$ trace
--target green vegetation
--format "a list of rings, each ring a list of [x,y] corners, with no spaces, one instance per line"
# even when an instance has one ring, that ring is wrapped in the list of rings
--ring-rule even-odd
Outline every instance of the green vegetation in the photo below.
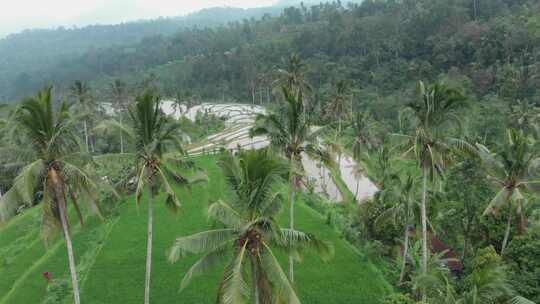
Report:
[[[183,258],[173,265],[168,262],[167,255],[176,237],[195,233],[213,227],[207,218],[206,211],[210,202],[222,199],[226,201],[230,198],[222,171],[217,165],[217,157],[203,157],[195,159],[196,165],[207,172],[211,181],[207,184],[194,185],[192,191],[178,189],[178,197],[185,197],[181,211],[176,215],[170,213],[162,202],[166,198],[161,194],[156,200],[154,216],[160,220],[155,222],[154,250],[151,300],[156,303],[169,302],[214,303],[222,271],[218,268],[210,274],[197,278],[183,292],[178,293],[183,276],[195,261],[196,257]],[[342,303],[359,302],[372,303],[392,289],[378,269],[338,236],[331,227],[327,226],[323,217],[299,201],[297,205],[296,220],[297,228],[306,231],[316,231],[319,237],[332,243],[336,253],[336,257],[325,263],[314,254],[306,254],[303,260],[297,267],[295,278],[300,299],[305,303]],[[137,209],[133,197],[120,205],[118,211],[119,216],[107,220],[106,225],[113,225],[110,231],[100,243],[102,247],[81,284],[82,303],[139,303],[143,301],[144,272],[146,243],[144,242],[146,231],[146,205]],[[38,303],[51,294],[46,290],[47,284],[41,273],[48,271],[56,278],[64,278],[69,274],[61,244],[49,250],[46,256],[42,244],[38,241],[36,246],[35,259],[27,259],[23,256],[15,256],[14,266],[4,273],[10,273],[21,281],[6,303]],[[2,248],[20,236],[19,232],[32,223],[30,219],[38,220],[35,208],[28,213],[9,222],[2,229]],[[92,248],[91,244],[84,241],[103,227],[96,221],[87,222],[84,230],[77,230],[73,238],[77,262]],[[286,225],[288,217],[286,212],[280,212],[280,222]],[[287,257],[281,256],[281,265],[286,266]],[[77,248],[78,243],[85,248]],[[29,291],[27,286],[34,286]]]
[[[345,5],[339,2],[284,8],[279,16],[270,15],[212,28],[183,29],[171,36],[154,36],[113,46],[102,40],[104,49],[65,50],[74,55],[40,64],[3,60],[7,73],[0,75],[0,94],[12,99],[31,94],[45,82],[56,84],[19,103],[0,107],[0,276],[0,303],[79,303],[79,290],[84,303],[211,303],[413,303],[528,304],[540,301],[539,275],[540,207],[540,4],[535,0],[369,0]],[[207,156],[213,133],[226,129],[232,132],[213,137],[231,144],[234,136],[257,136],[257,145],[270,144],[264,152],[231,151]],[[239,102],[253,104],[232,115],[241,123],[214,116],[204,105],[194,120],[169,118],[165,112],[185,113],[204,102]],[[332,202],[324,184],[328,176],[334,180],[342,202]],[[373,189],[370,180],[379,190],[357,203],[356,196]],[[197,158],[182,149],[201,146],[202,154]],[[330,242],[334,249],[333,259],[321,261],[330,251]],[[26,48],[21,61],[38,48]],[[53,96],[70,96],[64,101],[54,100]],[[61,229],[64,241],[53,238]]]

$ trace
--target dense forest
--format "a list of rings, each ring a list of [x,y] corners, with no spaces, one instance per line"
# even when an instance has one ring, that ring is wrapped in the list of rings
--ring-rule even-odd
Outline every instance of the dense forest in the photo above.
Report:
[[[338,1],[317,4],[310,1],[293,7],[285,0],[275,7],[249,10],[213,9],[180,19],[167,19],[122,25],[26,32],[0,40],[0,52],[13,47],[0,64],[0,94],[10,106],[46,87],[33,98],[23,100],[22,115],[7,105],[0,109],[0,133],[5,151],[19,151],[0,161],[0,190],[4,193],[34,176],[27,162],[20,161],[18,156],[39,158],[53,175],[69,162],[65,152],[79,146],[89,158],[78,156],[85,169],[115,181],[134,179],[138,182],[126,191],[139,201],[148,181],[151,200],[160,193],[173,210],[180,205],[168,179],[185,184],[189,178],[174,173],[175,166],[166,163],[166,149],[178,144],[190,148],[226,127],[222,119],[200,112],[194,121],[164,118],[158,106],[166,98],[179,110],[206,103],[258,105],[267,110],[255,118],[249,136],[267,136],[271,151],[226,154],[218,161],[238,200],[232,207],[217,202],[209,208],[210,216],[231,229],[238,229],[237,220],[250,229],[234,243],[243,252],[249,242],[267,237],[289,257],[289,275],[263,276],[258,290],[257,271],[267,271],[257,259],[251,267],[254,303],[281,299],[285,291],[290,303],[295,303],[292,249],[279,241],[280,227],[274,227],[278,211],[256,205],[270,202],[259,201],[243,206],[254,197],[245,194],[269,184],[250,182],[249,162],[265,164],[255,173],[285,180],[289,204],[293,206],[294,199],[317,212],[334,231],[376,265],[395,292],[379,299],[384,304],[437,303],[540,304],[540,3],[536,0],[367,0],[349,3]],[[357,205],[355,192],[346,190],[342,204],[329,203],[329,198],[315,194],[302,168],[302,158],[310,153],[331,171],[347,154],[358,163],[354,174],[367,176],[379,189],[373,197]],[[35,125],[32,118],[51,119],[52,103],[60,118],[76,116],[74,137],[56,142],[61,127],[34,133],[30,143],[16,125],[18,117],[29,131],[53,125],[50,121]],[[176,261],[186,253],[206,254],[208,248],[179,237],[170,259]],[[139,155],[125,163],[103,163],[115,152],[128,157],[133,150]],[[313,241],[316,249],[326,254],[332,250],[323,241],[295,236],[294,241]],[[232,219],[231,210],[269,219],[259,227],[255,218]],[[117,114],[111,115],[98,105],[102,102],[110,102]],[[15,214],[21,210],[3,208],[0,199],[0,212]],[[65,54],[55,48],[53,39],[60,39]],[[241,262],[225,271],[241,273]],[[60,146],[49,153],[47,140]],[[39,43],[49,45],[39,57]],[[240,290],[231,290],[231,297],[242,297]],[[40,195],[54,188],[45,183]],[[289,223],[292,231],[294,219],[291,207]],[[177,143],[185,135],[193,142]],[[219,288],[229,289],[226,277]],[[263,188],[262,197],[275,190]],[[39,153],[26,151],[32,144]],[[259,242],[250,252],[262,250]],[[83,186],[68,185],[73,192]],[[114,201],[114,195],[99,193]]]

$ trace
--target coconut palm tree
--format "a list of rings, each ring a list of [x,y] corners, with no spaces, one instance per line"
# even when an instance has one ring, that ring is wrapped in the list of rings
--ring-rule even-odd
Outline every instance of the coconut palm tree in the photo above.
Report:
[[[289,215],[289,221],[290,229],[294,229],[294,214],[295,194],[301,183],[301,177],[303,173],[302,158],[306,154],[313,158],[323,161],[328,166],[332,164],[331,158],[327,152],[322,150],[318,144],[317,136],[322,129],[312,132],[310,125],[310,121],[304,113],[304,107],[301,91],[297,97],[293,90],[285,86],[281,88],[286,102],[286,107],[282,109],[282,113],[271,113],[267,115],[262,114],[257,116],[254,127],[250,130],[251,136],[262,135],[267,135],[273,147],[276,148],[285,155],[289,162],[290,168],[289,180],[290,184],[289,197],[290,206]],[[293,256],[289,255],[289,279],[294,282]]]
[[[362,111],[358,111],[352,120],[350,126],[354,133],[354,140],[352,144],[353,157],[357,160],[361,159],[363,153],[371,150],[378,147],[377,140],[373,130],[375,126],[375,121],[372,116],[369,112]]]
[[[341,136],[342,130],[342,121],[345,116],[348,112],[347,110],[348,104],[348,100],[351,98],[348,85],[346,81],[341,80],[335,84],[334,92],[330,103],[328,107],[328,116],[334,119],[338,119],[338,131],[336,134],[336,139]]]
[[[274,81],[274,86],[277,88],[287,87],[294,95],[295,97],[299,98],[300,95],[303,95],[303,110],[305,115],[308,108],[308,101],[307,97],[311,94],[313,90],[311,86],[307,80],[305,76],[306,69],[306,65],[302,61],[298,54],[291,54],[285,64],[287,66],[283,69],[278,69],[277,72],[279,76],[278,80]]]
[[[273,250],[297,254],[309,249],[314,250],[324,259],[331,257],[333,250],[332,246],[311,234],[292,229],[279,228],[277,217],[281,209],[283,198],[279,186],[286,178],[288,169],[286,163],[264,150],[243,152],[237,157],[228,154],[219,162],[229,186],[233,192],[233,199],[229,202],[218,201],[210,205],[208,212],[210,217],[223,227],[176,239],[172,247],[169,257],[172,263],[187,254],[204,254],[190,269],[183,278],[181,288],[185,288],[194,276],[208,272],[223,262],[229,261],[219,285],[217,302],[227,304],[246,303],[249,298],[253,304],[268,303],[300,303],[298,296],[277,260]],[[245,280],[250,277],[251,281],[251,292],[247,291],[248,285]]]
[[[391,189],[391,182],[397,179],[396,173],[392,164],[393,152],[387,143],[383,143],[378,149],[371,152],[362,153],[360,158],[357,163],[358,167],[354,170],[361,172],[369,178],[376,185],[380,193],[387,189]]]
[[[521,131],[511,129],[507,131],[507,142],[501,147],[501,151],[496,154],[491,153],[488,148],[480,144],[477,144],[478,152],[489,178],[492,179],[499,190],[495,197],[491,200],[483,215],[496,214],[506,206],[508,209],[508,214],[506,228],[501,250],[501,255],[507,245],[511,229],[513,212],[516,211],[519,217],[519,229],[520,233],[525,232],[527,221],[525,208],[527,200],[527,193],[532,192],[537,192],[540,185],[540,152],[532,140]]]
[[[408,257],[410,229],[415,226],[415,211],[418,204],[416,197],[416,184],[415,180],[411,175],[407,175],[407,177],[403,179],[398,177],[394,179],[396,184],[391,188],[390,193],[384,194],[384,201],[388,202],[392,205],[380,214],[375,221],[375,226],[380,226],[389,222],[395,225],[403,225],[404,231],[402,262],[398,285],[402,285],[405,275],[405,270]]]
[[[179,175],[171,165],[178,162],[178,157],[165,154],[167,148],[175,148],[182,153],[178,124],[170,122],[160,110],[160,98],[153,90],[147,89],[140,95],[136,97],[134,107],[129,112],[133,126],[129,127],[110,122],[110,126],[115,126],[134,140],[136,149],[137,169],[136,203],[140,204],[144,189],[148,188],[148,196],[147,249],[145,283],[145,298],[144,303],[148,304],[150,300],[150,287],[152,264],[152,253],[154,206],[155,196],[162,190],[166,195],[165,203],[174,212],[180,207],[180,202],[171,185],[172,183],[182,186],[188,186],[197,182],[207,181],[206,175],[200,172],[189,178]]]
[[[510,113],[510,121],[514,128],[521,130],[525,132],[533,131],[533,127],[536,123],[540,122],[540,108],[531,103],[524,101],[520,101],[518,100],[515,105],[511,106]]]
[[[34,153],[34,159],[22,168],[12,187],[0,200],[0,224],[15,215],[21,203],[31,206],[36,201],[36,191],[42,191],[43,195],[40,199],[44,207],[41,228],[41,234],[46,244],[50,243],[52,237],[57,228],[61,228],[66,244],[74,298],[74,303],[80,303],[80,295],[67,211],[67,202],[66,195],[70,197],[82,224],[82,216],[78,205],[77,194],[82,194],[93,209],[98,211],[95,194],[98,190],[95,180],[88,171],[87,158],[82,157],[75,132],[74,127],[81,117],[71,117],[68,105],[64,102],[56,112],[53,108],[51,93],[52,87],[43,90],[33,97],[24,100],[17,115],[20,126],[31,141],[27,143]]]
[[[119,123],[121,127],[123,124],[123,116],[126,110],[127,112],[128,99],[127,95],[126,84],[120,80],[116,78],[110,85],[111,94],[113,107],[119,118]],[[120,140],[120,153],[124,153],[124,132],[119,132]]]
[[[429,275],[425,276],[421,274],[414,276],[415,285],[425,285],[430,291],[430,296],[429,303],[438,304],[474,304],[497,303],[528,304],[534,303],[523,297],[516,295],[516,292],[508,278],[506,267],[502,264],[500,257],[494,251],[493,247],[488,247],[480,251],[487,252],[492,251],[494,252],[486,256],[479,253],[471,264],[471,273],[463,280],[468,283],[460,289],[459,293],[452,284],[452,280],[448,276],[448,270],[441,266],[440,262],[433,265],[434,269],[440,268],[437,276]]]
[[[421,170],[423,179],[422,188],[421,213],[422,231],[422,250],[423,254],[422,271],[427,274],[429,251],[428,253],[427,208],[428,179],[433,182],[437,176],[441,176],[447,164],[451,159],[452,149],[465,146],[463,141],[449,137],[448,130],[460,124],[459,112],[465,104],[466,98],[460,91],[449,87],[441,82],[427,86],[420,80],[417,85],[418,98],[409,104],[400,115],[400,122],[403,115],[410,114],[414,130],[414,135],[399,135],[408,141],[407,154],[413,152]]]
[[[88,121],[88,116],[91,116],[94,112],[95,108],[95,104],[91,95],[90,89],[88,85],[84,82],[77,79],[70,88],[72,97],[76,99],[77,105],[85,115],[83,122],[83,129],[85,140],[86,148],[88,153],[90,150],[90,142],[88,128],[89,130]]]

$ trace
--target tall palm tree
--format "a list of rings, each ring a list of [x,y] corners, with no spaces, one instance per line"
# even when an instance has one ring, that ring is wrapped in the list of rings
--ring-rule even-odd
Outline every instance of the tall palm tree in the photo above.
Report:
[[[283,69],[278,69],[277,72],[279,76],[278,80],[275,81],[275,87],[279,88],[286,87],[298,98],[301,95],[305,96],[302,98],[304,109],[303,107],[304,115],[308,108],[308,101],[307,97],[311,94],[313,90],[311,86],[307,80],[305,76],[306,68],[306,64],[303,62],[298,54],[291,54],[288,59],[286,63],[286,67]]]
[[[86,148],[88,153],[90,150],[90,142],[88,128],[89,130],[88,121],[88,116],[91,116],[94,112],[95,108],[95,104],[91,95],[90,89],[88,85],[84,81],[76,80],[70,89],[72,96],[76,99],[78,108],[79,106],[85,115],[83,122],[83,129],[85,140]]]
[[[340,79],[335,85],[334,91],[330,104],[329,102],[328,112],[329,116],[333,118],[338,120],[338,132],[336,133],[336,137],[341,136],[342,130],[342,121],[344,117],[347,113],[348,101],[350,98],[349,87],[346,81]]]
[[[44,192],[41,200],[44,207],[41,228],[42,237],[48,245],[56,229],[61,227],[66,244],[75,304],[80,304],[80,295],[67,211],[67,200],[65,196],[69,195],[82,224],[82,217],[79,208],[76,194],[83,194],[94,210],[98,210],[95,195],[98,191],[95,180],[89,172],[85,160],[81,155],[74,129],[74,125],[78,122],[79,117],[70,117],[68,104],[63,103],[58,110],[54,112],[51,96],[51,87],[38,92],[37,96],[25,99],[18,113],[18,121],[30,140],[31,147],[34,152],[34,159],[21,170],[12,187],[0,200],[0,222],[4,222],[15,214],[21,203],[31,206],[36,198],[35,193],[40,190]]]
[[[363,153],[367,151],[368,152],[373,149],[378,147],[377,139],[373,131],[375,127],[375,121],[372,116],[369,112],[362,111],[358,111],[352,120],[350,126],[354,133],[354,140],[352,144],[353,157],[357,160],[361,159]]]
[[[460,124],[459,112],[465,104],[466,98],[460,91],[449,87],[441,82],[427,86],[420,80],[417,85],[418,99],[409,104],[402,114],[411,113],[414,130],[414,135],[399,135],[407,140],[408,146],[406,153],[413,152],[421,170],[423,179],[422,186],[421,214],[422,230],[422,272],[427,274],[428,260],[429,254],[427,228],[427,202],[428,180],[433,181],[437,176],[441,176],[447,164],[451,159],[452,148],[462,146],[463,142],[457,139],[449,137],[448,130]]]
[[[491,153],[488,148],[477,143],[478,153],[487,172],[489,178],[493,180],[499,189],[498,194],[490,201],[483,215],[498,213],[503,207],[508,207],[508,214],[506,228],[501,250],[501,255],[508,243],[512,222],[512,216],[515,208],[519,218],[519,230],[521,234],[525,231],[527,221],[525,207],[527,200],[526,193],[539,191],[536,187],[540,186],[540,153],[532,140],[521,131],[511,129],[507,131],[507,142],[501,147],[501,151],[496,154]]]
[[[119,118],[120,127],[123,125],[123,117],[124,113],[127,109],[128,99],[126,85],[125,83],[118,79],[115,79],[110,85],[111,93],[113,102],[113,106]],[[120,153],[124,153],[124,132],[119,132],[120,140]]]
[[[390,221],[395,225],[403,225],[404,229],[404,233],[402,259],[402,263],[398,285],[402,285],[405,275],[405,270],[408,257],[410,229],[415,225],[415,211],[418,204],[416,198],[416,185],[415,180],[410,174],[404,179],[400,178],[396,178],[396,183],[390,191],[389,195],[385,195],[384,201],[391,203],[391,206],[380,214],[374,223],[379,226]]]
[[[289,197],[290,206],[289,215],[289,219],[290,229],[294,229],[294,207],[295,201],[294,196],[301,182],[301,176],[303,171],[302,160],[304,153],[329,165],[331,164],[331,159],[327,152],[320,149],[317,140],[317,136],[321,131],[321,129],[312,133],[310,126],[310,121],[304,113],[304,106],[301,92],[297,95],[285,85],[282,89],[284,98],[286,102],[286,107],[282,109],[282,113],[271,113],[267,115],[262,114],[257,116],[254,126],[251,131],[252,136],[264,134],[268,136],[272,146],[276,148],[285,155],[289,162],[290,168],[289,180],[290,184]],[[294,282],[293,256],[289,255],[289,279]]]
[[[364,152],[358,160],[358,168],[355,170],[361,171],[376,185],[380,192],[384,191],[388,188],[391,189],[391,182],[397,178],[396,173],[392,165],[392,151],[388,144],[384,143],[377,149],[371,152]]]
[[[173,263],[186,254],[205,254],[191,268],[182,279],[181,289],[185,288],[194,276],[210,271],[221,262],[229,261],[219,285],[218,298],[217,302],[227,304],[246,303],[249,297],[253,304],[268,303],[301,303],[295,291],[278,262],[274,254],[274,249],[297,254],[308,249],[314,250],[324,258],[329,258],[333,253],[332,246],[311,234],[292,229],[279,228],[277,217],[281,209],[283,198],[278,188],[287,176],[287,165],[266,150],[242,152],[238,158],[228,154],[219,162],[229,186],[233,191],[233,199],[229,203],[221,201],[211,204],[208,210],[210,217],[223,227],[176,239],[170,253],[170,259]],[[248,284],[244,281],[248,275],[251,279],[251,298],[247,290]]]
[[[124,126],[119,126],[127,134],[134,139],[136,150],[136,157],[138,162],[137,169],[136,203],[140,203],[144,189],[148,188],[149,193],[148,202],[147,245],[145,284],[145,298],[144,303],[148,304],[150,300],[150,287],[152,264],[152,252],[154,205],[154,199],[160,190],[164,191],[166,195],[165,203],[174,212],[180,206],[180,202],[171,185],[172,183],[183,186],[188,186],[193,183],[207,180],[206,175],[200,172],[189,178],[180,175],[170,164],[177,160],[164,154],[168,147],[174,147],[182,152],[179,138],[179,124],[170,122],[160,110],[160,97],[152,90],[148,89],[136,97],[134,107],[129,113],[134,127],[130,130]]]

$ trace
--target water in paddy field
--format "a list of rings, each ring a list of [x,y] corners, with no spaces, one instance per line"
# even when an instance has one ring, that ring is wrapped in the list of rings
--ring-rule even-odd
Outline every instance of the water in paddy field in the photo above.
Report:
[[[226,130],[209,136],[204,143],[189,150],[190,154],[194,155],[216,151],[222,148],[229,150],[244,149],[260,149],[270,145],[266,136],[258,136],[251,138],[249,132],[253,125],[256,115],[268,113],[264,107],[254,105],[236,104],[221,104],[205,103],[189,108],[184,105],[177,106],[173,100],[163,100],[161,106],[163,112],[176,118],[185,117],[194,122],[198,113],[214,115],[225,119]],[[339,159],[339,171],[342,179],[349,191],[355,195],[357,201],[361,202],[374,196],[378,189],[367,177],[355,173],[357,164],[351,156],[344,154],[340,157],[336,157],[336,163]],[[314,188],[317,193],[327,195],[330,200],[339,202],[343,200],[344,195],[340,191],[328,169],[304,154],[302,162],[308,179],[313,182]]]

